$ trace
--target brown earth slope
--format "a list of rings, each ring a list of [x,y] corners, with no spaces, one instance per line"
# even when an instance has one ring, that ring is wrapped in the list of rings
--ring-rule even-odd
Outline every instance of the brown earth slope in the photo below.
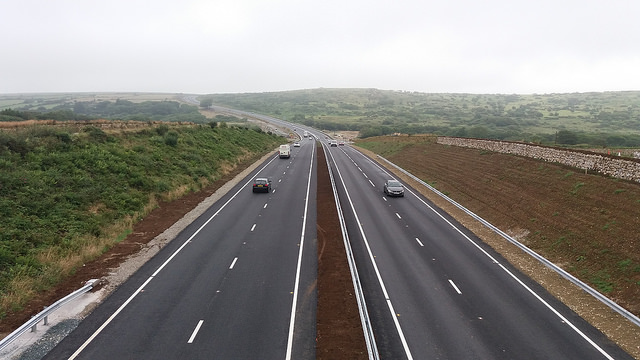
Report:
[[[410,172],[545,257],[590,285],[635,314],[640,316],[640,192],[640,184],[613,179],[596,174],[586,174],[581,170],[527,158],[459,147],[439,145],[432,136],[400,136],[363,139],[357,144],[379,154]],[[640,330],[598,302],[562,279],[540,264],[448,203],[396,171],[397,176],[413,185],[506,257],[511,262],[549,289],[554,294],[636,357],[640,359]]]

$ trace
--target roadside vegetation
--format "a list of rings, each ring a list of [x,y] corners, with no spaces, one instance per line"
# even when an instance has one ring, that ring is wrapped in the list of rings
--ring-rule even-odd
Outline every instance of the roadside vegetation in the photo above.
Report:
[[[32,120],[78,121],[101,119],[119,120],[146,121],[182,122],[207,123],[206,117],[199,113],[197,106],[183,104],[177,101],[147,101],[140,103],[136,103],[126,100],[118,99],[114,101],[94,101],[90,102],[76,101],[69,103],[65,102],[50,109],[40,106],[35,107],[22,105],[20,110],[9,108],[0,110],[0,122]]]
[[[197,191],[219,178],[230,169],[271,151],[287,140],[256,128],[215,123],[183,125],[172,123],[153,124],[148,121],[133,129],[109,131],[93,125],[74,125],[62,123],[55,126],[30,126],[0,131],[0,251],[0,320],[10,311],[17,311],[30,298],[39,292],[53,286],[90,260],[97,257],[128,235],[134,225],[162,200],[171,200],[193,191]]]
[[[271,93],[219,94],[200,96],[200,101],[269,115],[322,129],[333,131],[358,130],[361,138],[399,133],[408,134],[427,134],[533,142],[548,145],[557,144],[586,147],[640,147],[640,91],[615,92],[517,95],[513,94],[441,94],[369,89],[314,89]]]

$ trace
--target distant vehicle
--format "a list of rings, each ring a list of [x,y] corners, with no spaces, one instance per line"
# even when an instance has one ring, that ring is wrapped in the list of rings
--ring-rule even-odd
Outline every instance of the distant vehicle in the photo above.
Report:
[[[304,131],[303,137],[304,135],[305,139],[307,137],[309,137],[309,135],[308,131]]]
[[[282,145],[280,145],[279,152],[279,157],[282,158],[289,158],[290,156],[290,145],[286,144]]]
[[[397,180],[393,179],[389,179],[384,183],[383,190],[384,193],[389,196],[398,196],[403,197],[404,195],[404,188],[402,184]]]
[[[294,142],[293,145],[295,147],[300,147],[301,146],[299,142]]]
[[[344,141],[341,141],[337,144],[340,146],[344,146],[345,145]]]
[[[329,140],[329,143],[331,147],[337,147],[338,145],[336,140]]]
[[[267,178],[256,178],[253,183],[252,188],[253,193],[260,192],[265,192],[269,193],[271,189],[271,180]]]

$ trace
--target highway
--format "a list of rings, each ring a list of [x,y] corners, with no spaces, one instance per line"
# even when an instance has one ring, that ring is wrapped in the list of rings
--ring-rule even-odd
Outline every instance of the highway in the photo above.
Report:
[[[314,141],[306,141],[299,147],[293,147],[290,159],[280,159],[276,154],[210,208],[112,294],[45,358],[50,359],[305,359],[315,357],[315,316],[316,300],[315,283],[317,267],[315,196],[316,178]],[[252,193],[252,179],[258,175],[271,178],[273,187],[271,193]]]
[[[292,147],[291,159],[272,158],[215,204],[117,290],[48,355],[45,359],[315,359],[316,257],[315,148],[313,140],[304,140],[301,147]],[[339,197],[362,285],[380,359],[633,359],[537,284],[521,273],[452,218],[409,187],[401,198],[389,198],[382,193],[382,182],[394,176],[350,146],[325,147],[337,183]],[[241,116],[258,117],[279,126],[311,131],[318,139],[325,140],[325,133],[262,115],[238,111]],[[273,192],[265,194],[251,193],[250,181],[258,175],[272,178]]]
[[[382,193],[384,180],[394,177],[359,152],[347,146],[330,147],[332,167],[338,183],[340,198],[366,299],[381,359],[632,359],[628,355],[538,285],[519,272],[467,230],[412,189],[406,188],[405,197],[389,198]]]

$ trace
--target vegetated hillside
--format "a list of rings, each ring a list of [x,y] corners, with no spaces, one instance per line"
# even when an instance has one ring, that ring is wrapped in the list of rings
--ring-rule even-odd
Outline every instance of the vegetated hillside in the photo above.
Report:
[[[100,119],[144,121],[184,122],[205,123],[208,119],[200,113],[198,107],[175,100],[149,100],[137,102],[119,98],[114,99],[106,98],[101,100],[96,97],[87,98],[86,94],[72,97],[62,96],[56,97],[52,95],[44,98],[36,96],[27,98],[23,96],[10,97],[6,96],[0,96],[0,125],[4,122],[12,122],[28,120],[81,121]]]
[[[213,104],[262,113],[327,130],[358,130],[362,138],[399,132],[407,134],[432,133],[441,135],[537,142],[547,144],[587,145],[601,147],[619,147],[640,146],[640,92],[614,92],[522,95],[514,94],[467,94],[425,93],[371,89],[314,89],[282,92],[237,94],[217,94],[201,96],[201,100],[212,100]]]
[[[219,178],[242,161],[259,157],[286,140],[280,137],[244,127],[217,126],[211,125],[148,125],[142,128],[106,132],[95,126],[36,126],[0,131],[0,261],[0,319],[10,310],[16,310],[37,292],[55,284],[84,263],[104,252],[127,235],[134,224],[154,207],[158,200],[170,200],[189,192],[198,190]]]
[[[586,174],[581,170],[527,158],[459,147],[436,144],[434,136],[397,136],[393,137],[376,137],[360,140],[357,144],[383,156],[402,167],[509,234],[529,247],[587,283],[637,315],[640,314],[640,213],[640,184],[610,178],[595,174]]]

